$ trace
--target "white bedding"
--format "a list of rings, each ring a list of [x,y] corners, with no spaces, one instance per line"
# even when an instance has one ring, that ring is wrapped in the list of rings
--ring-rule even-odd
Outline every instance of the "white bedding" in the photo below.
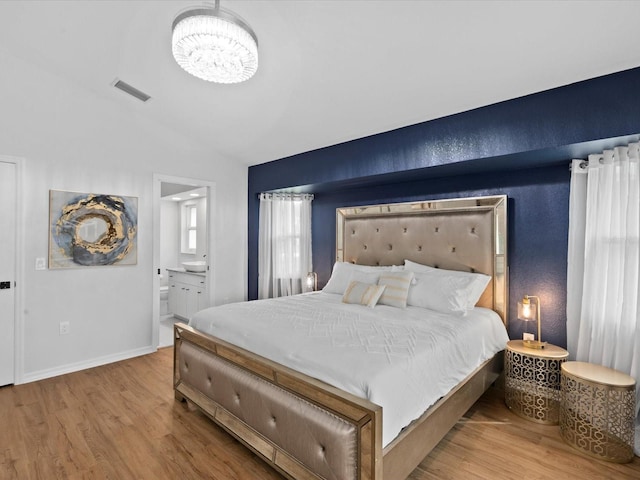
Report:
[[[317,292],[295,296],[231,304],[210,308],[197,313],[189,324],[195,328],[378,404],[383,408],[383,446],[387,445],[412,421],[462,380],[483,362],[505,347],[508,337],[505,327],[496,312],[477,307],[465,317],[451,316],[418,307],[398,308],[382,305],[371,308],[359,305],[343,304],[341,295]]]

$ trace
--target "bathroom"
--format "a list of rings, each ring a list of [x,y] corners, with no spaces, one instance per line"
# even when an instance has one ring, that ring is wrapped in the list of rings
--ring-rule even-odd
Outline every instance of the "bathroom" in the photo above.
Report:
[[[208,305],[208,294],[206,290],[207,270],[207,188],[162,182],[161,187],[160,218],[160,326],[159,347],[167,346],[173,343],[172,325],[177,321],[187,321],[194,312]]]

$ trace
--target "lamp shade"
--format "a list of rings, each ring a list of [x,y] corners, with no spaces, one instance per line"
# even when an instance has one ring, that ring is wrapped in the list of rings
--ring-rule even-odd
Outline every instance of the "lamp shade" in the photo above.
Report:
[[[528,297],[524,297],[518,304],[518,319],[524,321],[537,321],[537,306],[535,303],[531,303]]]
[[[317,274],[314,272],[309,272],[306,277],[306,290],[309,291],[315,291],[317,288]]]
[[[172,53],[177,63],[187,72],[203,80],[225,84],[239,83],[249,79],[255,74],[258,68],[258,45],[257,38],[251,28],[235,14],[221,9],[217,7],[201,7],[189,9],[178,15],[173,22]]]

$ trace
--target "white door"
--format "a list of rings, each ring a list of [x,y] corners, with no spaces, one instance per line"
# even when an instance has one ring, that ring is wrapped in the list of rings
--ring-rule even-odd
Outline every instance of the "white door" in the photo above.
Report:
[[[16,164],[0,161],[0,333],[0,386],[14,383],[14,340],[15,304],[16,238]]]

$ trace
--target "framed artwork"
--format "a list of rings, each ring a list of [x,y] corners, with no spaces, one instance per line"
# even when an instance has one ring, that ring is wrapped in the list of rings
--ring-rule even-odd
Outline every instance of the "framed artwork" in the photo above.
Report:
[[[137,261],[137,217],[138,201],[137,197],[70,192],[50,190],[49,214],[49,269],[120,265],[135,265]]]

